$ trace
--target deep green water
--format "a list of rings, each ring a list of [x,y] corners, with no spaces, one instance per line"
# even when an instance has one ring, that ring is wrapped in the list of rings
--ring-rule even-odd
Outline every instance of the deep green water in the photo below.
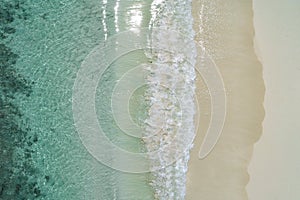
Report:
[[[84,148],[75,129],[72,114],[72,89],[76,75],[84,58],[99,42],[116,33],[115,1],[110,1],[105,6],[101,1],[91,0],[55,0],[51,1],[35,0],[1,0],[0,5],[0,70],[0,199],[51,199],[55,200],[94,199],[108,200],[113,199],[153,199],[153,192],[147,183],[149,174],[126,174],[111,169],[96,161]],[[114,71],[108,71],[106,76],[99,85],[98,105],[104,109],[102,117],[111,120],[111,115],[109,111],[109,102],[105,94],[110,92],[112,85],[118,77]],[[119,10],[118,27],[121,32],[131,26],[126,20],[126,13],[136,1],[120,3]],[[150,2],[143,2],[141,10],[149,11]],[[136,141],[133,150],[143,149],[140,141]],[[149,18],[145,15],[141,24],[147,26]],[[107,130],[115,127],[112,122],[111,125],[106,125]],[[106,10],[104,17],[102,12]]]

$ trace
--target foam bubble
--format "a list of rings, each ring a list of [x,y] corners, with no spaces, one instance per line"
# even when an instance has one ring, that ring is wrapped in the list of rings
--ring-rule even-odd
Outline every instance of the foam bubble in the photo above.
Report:
[[[157,11],[152,14],[151,27],[160,28],[153,30],[152,35],[151,42],[155,47],[159,47],[147,54],[153,61],[151,65],[146,66],[145,69],[151,73],[147,78],[147,84],[149,85],[148,98],[150,103],[149,116],[145,121],[146,127],[146,134],[144,139],[151,162],[151,167],[158,170],[152,172],[153,178],[151,184],[155,191],[155,197],[158,199],[184,199],[187,167],[187,163],[189,159],[189,151],[192,147],[192,143],[187,145],[186,141],[192,141],[195,135],[194,118],[196,108],[194,100],[195,84],[195,80],[196,74],[194,68],[197,54],[195,45],[193,42],[194,33],[191,12],[191,1],[185,1],[176,0],[172,1],[154,1],[152,8]],[[182,34],[169,34],[161,28],[169,30],[176,30]],[[164,166],[172,159],[176,161],[172,164],[162,169],[159,166]],[[158,154],[151,152],[161,149]],[[168,49],[168,51],[163,50]]]

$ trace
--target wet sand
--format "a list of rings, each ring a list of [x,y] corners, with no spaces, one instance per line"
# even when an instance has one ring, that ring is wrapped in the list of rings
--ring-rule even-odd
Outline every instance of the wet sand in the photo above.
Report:
[[[262,130],[262,123],[264,116],[263,100],[265,90],[262,75],[262,66],[255,54],[253,46],[253,39],[254,35],[253,22],[252,2],[249,0],[244,1],[236,0],[225,1],[221,0],[193,0],[193,6],[194,28],[197,32],[195,40],[198,42],[202,41],[207,51],[212,56],[222,75],[225,85],[227,97],[227,115],[225,125],[221,136],[217,144],[211,153],[205,159],[201,160],[198,157],[199,150],[209,123],[210,115],[210,102],[206,86],[199,75],[197,81],[197,94],[199,101],[200,110],[201,115],[199,120],[200,126],[195,139],[195,145],[192,150],[187,177],[187,200],[241,200],[248,199],[245,187],[249,181],[248,166],[252,155],[254,143],[260,138]]]

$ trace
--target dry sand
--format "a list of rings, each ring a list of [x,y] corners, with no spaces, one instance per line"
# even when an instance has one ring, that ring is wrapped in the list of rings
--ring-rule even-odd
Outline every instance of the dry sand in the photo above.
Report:
[[[264,117],[263,101],[264,93],[264,85],[262,77],[262,67],[254,52],[253,43],[253,38],[254,34],[253,23],[252,2],[249,0],[231,0],[227,1],[221,0],[194,0],[193,7],[194,27],[197,33],[196,38],[196,42],[203,41],[206,49],[212,57],[219,68],[225,83],[227,98],[227,115],[225,125],[221,136],[217,144],[209,156],[202,160],[199,160],[198,155],[210,118],[210,105],[206,87],[201,77],[198,77],[197,92],[201,112],[200,125],[195,141],[195,145],[192,150],[189,164],[186,200],[242,200],[247,199],[246,186],[249,180],[247,168],[252,155],[254,143],[259,139],[262,131],[262,121]],[[200,24],[200,14],[202,18],[203,24]],[[203,32],[199,32],[201,25]],[[203,4],[203,13],[200,12]]]
[[[300,147],[299,143],[300,139],[300,125],[299,121],[300,109],[299,103],[300,99],[300,42],[299,38],[300,34],[300,2],[289,0],[285,1],[263,0],[254,0],[254,21],[256,36],[256,47],[263,65],[263,71],[266,89],[265,101],[264,104],[266,113],[263,125],[263,134],[261,138],[255,146],[253,156],[248,170],[251,178],[247,188],[248,195],[250,200],[300,200],[300,156],[299,158]]]

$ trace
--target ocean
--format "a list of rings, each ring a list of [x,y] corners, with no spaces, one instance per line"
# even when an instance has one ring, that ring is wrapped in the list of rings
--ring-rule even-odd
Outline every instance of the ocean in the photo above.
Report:
[[[196,110],[194,103],[195,77],[194,69],[196,49],[193,43],[194,32],[192,28],[191,1],[161,1],[83,0],[40,1],[26,0],[5,0],[0,3],[1,68],[0,131],[0,199],[98,199],[102,200],[121,199],[128,200],[149,199],[184,199],[187,164],[195,132],[194,117]],[[109,141],[107,146],[101,146],[103,141]],[[119,151],[129,157],[122,157]]]

